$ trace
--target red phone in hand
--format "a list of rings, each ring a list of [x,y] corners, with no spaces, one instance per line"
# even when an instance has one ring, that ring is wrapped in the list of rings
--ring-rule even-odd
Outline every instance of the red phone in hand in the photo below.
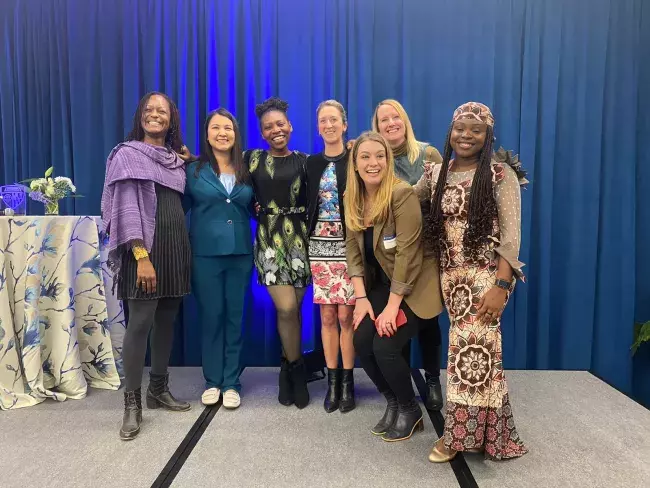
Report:
[[[396,327],[398,328],[406,324],[407,320],[407,319],[403,310],[399,309],[396,319]],[[382,338],[383,334],[378,329],[378,333]],[[375,320],[375,326],[377,326],[377,320]]]

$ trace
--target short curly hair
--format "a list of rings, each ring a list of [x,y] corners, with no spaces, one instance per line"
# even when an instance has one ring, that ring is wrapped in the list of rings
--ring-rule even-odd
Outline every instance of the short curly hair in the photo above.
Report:
[[[270,97],[262,103],[256,105],[255,110],[257,116],[260,121],[264,114],[270,111],[278,111],[282,112],[286,114],[289,107],[289,104],[284,100],[277,97]]]

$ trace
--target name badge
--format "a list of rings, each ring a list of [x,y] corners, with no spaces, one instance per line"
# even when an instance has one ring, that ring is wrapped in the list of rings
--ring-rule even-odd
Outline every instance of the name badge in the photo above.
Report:
[[[392,249],[396,247],[396,236],[394,235],[392,236],[384,236],[383,238],[384,248],[387,249]]]

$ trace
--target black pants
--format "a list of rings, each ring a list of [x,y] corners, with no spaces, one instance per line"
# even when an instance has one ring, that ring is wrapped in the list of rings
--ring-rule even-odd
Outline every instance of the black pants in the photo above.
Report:
[[[420,346],[423,370],[431,376],[440,376],[441,352],[441,334],[439,325],[438,316],[431,319],[421,320],[421,327],[418,334],[418,338]]]
[[[151,329],[151,373],[159,375],[166,374],[173,343],[174,329],[175,320],[182,298],[162,298],[150,300],[128,300],[129,318],[122,349],[125,378],[125,387],[127,391],[133,391],[141,386],[142,374],[144,366],[148,337]]]
[[[377,333],[374,323],[368,315],[364,318],[354,334],[354,344],[355,350],[365,371],[381,393],[392,391],[397,397],[399,404],[409,404],[415,396],[411,381],[410,366],[403,353],[404,346],[418,333],[421,325],[421,319],[416,316],[403,300],[400,307],[405,313],[407,320],[406,324],[397,329],[396,333],[390,337],[380,337]],[[376,318],[381,313],[387,304],[390,293],[390,285],[378,284],[377,287],[367,293],[368,298],[371,304]]]

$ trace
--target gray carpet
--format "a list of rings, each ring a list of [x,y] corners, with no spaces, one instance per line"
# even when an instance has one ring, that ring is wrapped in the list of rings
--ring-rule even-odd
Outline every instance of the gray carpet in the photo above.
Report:
[[[424,433],[417,433],[411,440],[388,444],[368,431],[383,414],[385,405],[362,370],[356,370],[358,409],[346,414],[334,413],[326,414],[322,407],[326,386],[325,380],[309,384],[312,402],[305,410],[280,405],[277,401],[277,369],[249,368],[243,374],[242,408],[235,411],[219,410],[176,478],[173,487],[192,487],[196,486],[223,487],[374,487],[406,486],[410,488],[425,487],[458,487],[456,479],[449,465],[432,465],[427,460],[429,450],[437,437],[427,416]]]
[[[33,407],[0,413],[0,488],[59,487],[63,488],[112,486],[128,488],[149,487],[156,478],[203,410],[198,401],[203,390],[203,381],[200,368],[177,368],[172,371],[170,382],[171,389],[179,398],[192,402],[192,411],[181,413],[165,412],[161,410],[144,410],[141,434],[137,439],[126,442],[120,440],[118,434],[123,412],[122,392],[89,389],[88,398],[81,400],[68,400],[60,404],[50,400]],[[148,381],[145,375],[143,393]]]
[[[277,369],[251,368],[244,371],[242,405],[238,411],[219,410],[173,482],[173,487],[329,487],[346,486],[379,488],[396,486],[449,488],[459,486],[449,465],[431,465],[426,458],[436,436],[427,416],[424,433],[418,433],[410,441],[388,444],[367,432],[383,412],[383,402],[361,370],[355,371],[358,384],[359,408],[347,414],[326,414],[322,409],[325,381],[309,384],[313,403],[303,411],[277,404]],[[465,457],[480,488],[622,487],[631,488],[650,486],[650,412],[586,372],[507,371],[516,424],[530,452],[520,459],[496,463],[473,454]],[[192,412],[178,414],[145,410],[142,434],[135,441],[123,442],[118,437],[122,408],[121,392],[91,390],[86,400],[59,402],[47,401],[39,406],[0,413],[0,488],[35,487],[150,487],[203,410],[199,402],[203,381],[200,368],[176,368],[172,370],[172,390],[193,403]]]
[[[639,405],[587,372],[547,371],[506,371],[515,420],[520,435],[530,452],[519,459],[496,463],[484,460],[478,455],[467,455],[466,460],[480,488],[521,488],[525,487],[544,488],[610,488],[615,487],[638,488],[650,486],[650,411]]]

